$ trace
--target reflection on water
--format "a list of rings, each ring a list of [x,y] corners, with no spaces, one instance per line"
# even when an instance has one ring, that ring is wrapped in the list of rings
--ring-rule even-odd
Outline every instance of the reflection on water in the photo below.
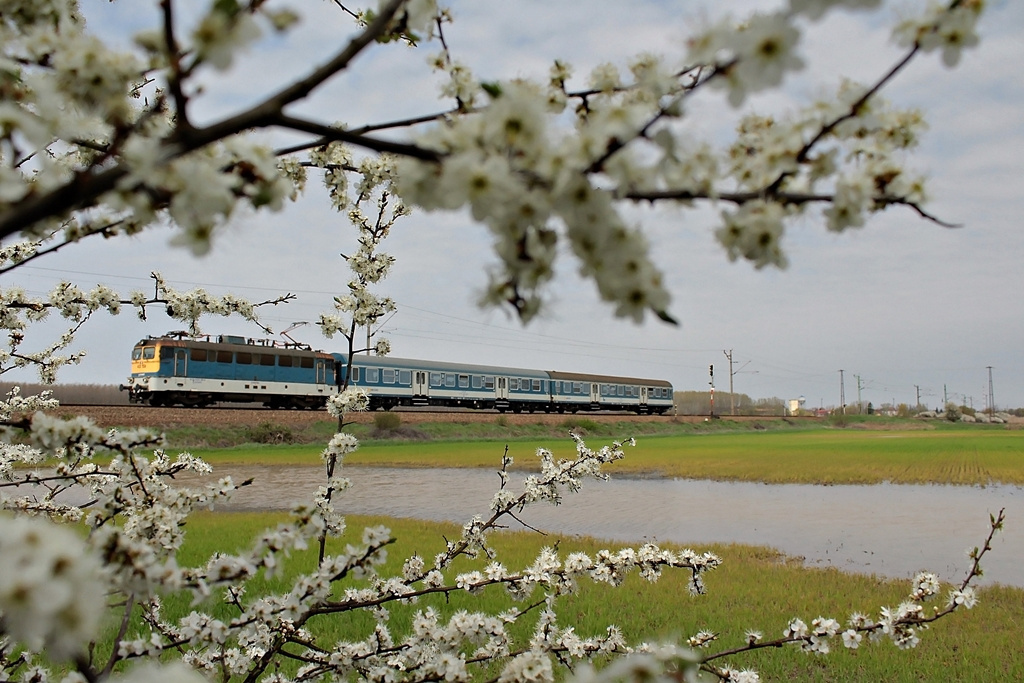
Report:
[[[528,509],[521,515],[525,523],[546,531],[592,536],[625,542],[651,540],[699,545],[714,542],[770,545],[790,555],[804,557],[810,566],[833,566],[843,570],[906,578],[924,568],[951,582],[962,579],[967,567],[966,549],[982,542],[988,531],[989,514],[1007,508],[1007,530],[997,538],[985,567],[985,580],[1024,587],[1024,565],[1018,561],[1024,554],[1024,488],[1008,486],[970,487],[921,485],[820,486],[624,478],[586,483],[581,494],[567,495],[562,506],[543,504]],[[486,516],[500,479],[493,471],[453,469],[407,469],[348,467],[343,472],[354,485],[336,501],[345,514],[374,514],[464,523],[475,514]],[[308,467],[232,466],[216,469],[216,476],[230,475],[237,481],[254,478],[254,484],[238,492],[227,509],[286,509],[308,499],[325,478],[321,469]]]

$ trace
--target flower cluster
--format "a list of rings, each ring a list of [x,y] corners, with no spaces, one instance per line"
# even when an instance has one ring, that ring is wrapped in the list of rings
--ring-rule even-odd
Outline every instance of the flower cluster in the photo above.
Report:
[[[703,87],[725,89],[733,106],[743,104],[748,94],[779,86],[786,74],[804,66],[798,51],[804,16],[816,19],[837,6],[872,7],[878,2],[793,1],[785,11],[755,14],[740,22],[724,19],[688,40],[685,68],[647,55],[637,58],[625,79],[614,65],[600,64],[589,76],[590,89],[576,93],[565,88],[572,69],[557,61],[547,84],[515,80],[485,87],[491,102],[466,111],[465,103],[479,100],[466,69],[444,53],[431,62],[451,79],[444,92],[456,98],[461,115],[420,135],[420,145],[437,152],[436,160],[401,159],[397,184],[405,200],[430,211],[466,208],[492,231],[499,266],[492,270],[484,304],[511,304],[523,319],[532,318],[543,304],[543,288],[552,278],[558,243],[566,241],[580,263],[580,273],[593,280],[601,296],[616,307],[616,314],[640,320],[647,311],[667,318],[668,296],[642,233],[621,219],[617,200],[725,200],[738,206],[722,212],[724,226],[716,233],[732,259],[743,257],[758,267],[788,263],[781,246],[785,220],[803,213],[807,205],[825,202],[824,218],[832,231],[863,225],[865,213],[901,203],[919,208],[924,199],[922,178],[907,171],[899,153],[915,144],[923,124],[919,112],[891,110],[876,93],[891,75],[871,86],[842,86],[837,97],[819,100],[786,118],[747,116],[740,122],[735,142],[719,153],[686,137],[684,103]],[[945,61],[977,42],[973,30],[983,2],[934,5],[923,18],[906,21],[898,31],[912,51],[943,47]],[[563,124],[572,118],[571,133]],[[579,103],[567,118],[573,100]]]
[[[354,387],[349,387],[337,394],[332,395],[327,401],[326,407],[329,414],[333,417],[340,419],[347,413],[355,411],[362,411],[367,409],[369,397],[365,389]]]
[[[56,660],[67,660],[80,653],[96,634],[100,619],[106,608],[105,588],[99,579],[100,563],[78,536],[69,529],[56,527],[38,519],[0,516],[0,623],[11,636],[33,651],[45,651]]]

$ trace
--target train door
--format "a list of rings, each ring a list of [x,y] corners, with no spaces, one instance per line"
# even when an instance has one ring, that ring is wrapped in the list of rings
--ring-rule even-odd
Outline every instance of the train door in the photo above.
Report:
[[[495,377],[495,398],[498,400],[503,400],[507,401],[509,396],[508,381],[508,377]]]
[[[414,396],[420,395],[424,396],[428,395],[428,386],[427,371],[414,371],[413,376],[412,392]]]
[[[598,404],[600,401],[599,384],[595,383],[590,383],[590,400],[592,404]]]
[[[649,387],[644,386],[640,388],[640,406],[647,406],[648,402],[649,391]]]
[[[316,364],[316,383],[322,385],[327,383],[327,362],[322,359],[317,359]]]
[[[188,350],[184,348],[174,348],[173,365],[173,376],[178,377],[183,377],[187,376],[187,366]]]

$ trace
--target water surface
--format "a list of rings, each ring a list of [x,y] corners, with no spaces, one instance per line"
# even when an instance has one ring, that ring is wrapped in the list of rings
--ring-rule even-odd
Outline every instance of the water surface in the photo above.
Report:
[[[711,541],[766,545],[805,559],[806,564],[905,579],[926,568],[948,581],[962,580],[968,566],[965,550],[981,543],[987,534],[989,515],[1007,509],[1006,531],[997,538],[985,567],[984,583],[998,582],[1024,588],[1024,489],[1015,486],[865,485],[830,486],[668,479],[615,478],[609,481],[588,481],[580,494],[566,495],[564,505],[538,504],[520,515],[532,527],[551,532],[598,537],[620,542],[656,541],[688,544],[697,549]],[[347,467],[343,473],[354,485],[338,499],[338,506],[345,514],[371,514],[463,523],[476,514],[487,517],[491,498],[500,483],[497,474],[490,470]],[[239,491],[225,509],[248,510],[285,509],[308,499],[325,478],[321,467],[227,466],[216,468],[215,476],[231,475],[237,482],[252,477],[255,484]],[[510,485],[516,493],[521,475],[512,474]]]

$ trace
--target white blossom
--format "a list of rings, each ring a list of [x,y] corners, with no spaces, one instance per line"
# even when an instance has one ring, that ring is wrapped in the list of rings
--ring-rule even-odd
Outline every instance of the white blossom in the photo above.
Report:
[[[100,562],[74,532],[39,519],[21,518],[0,515],[0,612],[5,630],[15,639],[34,651],[45,650],[54,660],[63,661],[84,653],[87,644],[97,633],[101,617],[106,607],[106,587],[101,578]]]

